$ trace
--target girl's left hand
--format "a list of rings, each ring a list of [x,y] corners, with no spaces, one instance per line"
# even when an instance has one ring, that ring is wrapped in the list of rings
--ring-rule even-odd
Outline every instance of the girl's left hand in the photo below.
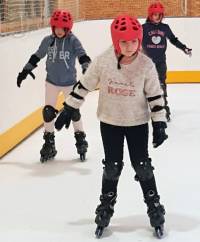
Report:
[[[185,54],[190,56],[191,58],[192,54],[192,49],[186,47],[184,50]]]

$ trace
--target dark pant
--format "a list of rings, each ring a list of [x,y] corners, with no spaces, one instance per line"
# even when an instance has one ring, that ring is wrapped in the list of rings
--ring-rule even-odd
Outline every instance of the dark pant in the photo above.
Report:
[[[160,63],[155,63],[156,68],[157,70],[160,83],[162,90],[163,88],[164,98],[166,111],[167,115],[166,113],[167,118],[169,117],[170,113],[170,109],[168,105],[167,94],[166,76],[167,72],[167,67],[166,62],[162,62]]]
[[[156,69],[158,73],[159,80],[162,88],[164,92],[164,96],[168,97],[167,96],[167,90],[166,81],[167,67],[166,62],[163,62],[159,63],[155,63]]]
[[[100,123],[101,133],[105,155],[104,165],[106,166],[106,163],[110,165],[110,167],[116,163],[121,167],[123,167],[123,158],[124,140],[126,137],[131,163],[135,171],[136,171],[142,161],[150,162],[151,164],[151,159],[149,159],[148,150],[148,137],[149,133],[148,124],[140,125],[139,126],[123,127],[111,125],[102,122]],[[102,182],[102,194],[105,194],[111,192],[117,193],[117,186],[119,178],[118,176],[116,179],[110,179],[107,174],[105,177],[105,167]],[[154,176],[152,171],[152,175],[150,179],[143,180],[139,180],[143,193],[145,199],[149,192],[149,191],[153,191],[157,196],[157,190]],[[120,171],[119,177],[121,173]]]
[[[164,83],[162,84],[166,84],[165,81],[166,81],[167,67],[166,62],[162,62],[160,63],[155,63],[155,64],[158,74],[159,79],[161,84]]]

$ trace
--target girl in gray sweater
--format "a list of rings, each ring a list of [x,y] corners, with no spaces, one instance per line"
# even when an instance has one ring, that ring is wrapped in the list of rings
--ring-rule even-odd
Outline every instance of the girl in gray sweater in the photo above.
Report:
[[[40,152],[41,156],[41,162],[44,162],[54,157],[57,152],[55,147],[54,134],[54,120],[58,112],[55,107],[57,99],[59,93],[62,92],[66,98],[72,90],[73,86],[76,82],[76,72],[75,63],[77,56],[83,72],[84,74],[91,61],[78,39],[71,31],[73,24],[73,20],[71,15],[68,11],[60,10],[56,10],[51,17],[50,23],[52,30],[52,35],[44,37],[38,49],[31,57],[23,69],[19,74],[17,78],[17,84],[19,88],[22,82],[27,76],[29,73],[35,80],[35,77],[31,70],[37,67],[38,62],[47,55],[46,66],[46,73],[47,71],[45,90],[45,105],[43,109],[44,128],[45,128],[43,139],[44,138],[45,142]],[[80,156],[81,160],[85,160],[85,154],[87,151],[88,144],[85,138],[86,136],[83,127],[81,119],[77,120],[75,117],[73,120],[73,125],[75,134],[77,151]],[[79,109],[77,113],[80,117]]]

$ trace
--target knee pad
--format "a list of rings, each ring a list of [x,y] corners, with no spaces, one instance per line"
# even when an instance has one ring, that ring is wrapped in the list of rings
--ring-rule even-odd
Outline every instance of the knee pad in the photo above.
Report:
[[[44,106],[42,113],[43,114],[43,118],[45,122],[51,122],[56,116],[58,112],[59,111],[50,105],[45,105],[47,106]]]
[[[135,167],[136,174],[135,179],[137,181],[144,181],[149,180],[154,176],[153,172],[154,168],[155,167],[151,166],[151,159],[149,158],[147,159],[141,160]]]
[[[120,175],[121,175],[121,172],[123,168],[124,163],[122,162],[117,162],[107,161],[103,160],[102,163],[105,165],[103,169],[104,169],[103,174],[104,177],[108,180],[118,180]]]
[[[75,109],[72,113],[72,118],[71,116],[72,120],[72,121],[77,122],[81,119],[80,109],[79,111],[79,109]]]

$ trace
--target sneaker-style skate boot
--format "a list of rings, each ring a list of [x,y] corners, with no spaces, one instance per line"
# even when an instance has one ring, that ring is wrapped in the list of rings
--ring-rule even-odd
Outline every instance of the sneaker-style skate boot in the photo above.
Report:
[[[80,156],[80,160],[83,161],[86,159],[86,154],[88,146],[88,142],[85,140],[86,134],[82,131],[79,131],[75,132],[76,145],[75,143],[77,150],[77,152]]]
[[[42,149],[40,151],[41,156],[40,161],[43,163],[54,158],[57,153],[56,149],[55,148],[54,132],[50,133],[52,132],[44,132],[43,139],[45,140],[45,144],[44,142]]]
[[[95,233],[96,237],[99,238],[102,236],[104,229],[104,228],[108,226],[111,218],[113,216],[114,210],[114,204],[116,203],[116,199],[117,195],[113,192],[109,192],[109,193],[101,195],[100,198],[101,204],[97,206],[96,213],[95,224],[96,222],[97,226]]]
[[[158,195],[154,197],[152,197],[154,198],[148,201],[144,201],[147,203],[148,208],[147,213],[150,219],[150,223],[153,228],[155,229],[155,233],[157,238],[162,238],[164,234],[164,229],[165,217],[164,219],[165,211],[164,206],[160,204],[159,199],[160,201],[160,197]]]

